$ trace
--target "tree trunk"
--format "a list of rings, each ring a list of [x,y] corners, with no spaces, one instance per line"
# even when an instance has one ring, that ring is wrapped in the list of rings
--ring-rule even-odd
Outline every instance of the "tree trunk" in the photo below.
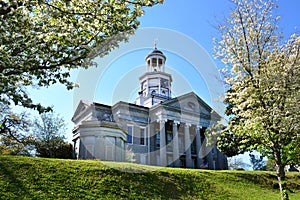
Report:
[[[280,164],[278,165],[277,166],[277,175],[279,187],[280,188],[281,200],[289,200],[288,194],[286,190],[285,173],[284,168],[285,166],[281,164]]]

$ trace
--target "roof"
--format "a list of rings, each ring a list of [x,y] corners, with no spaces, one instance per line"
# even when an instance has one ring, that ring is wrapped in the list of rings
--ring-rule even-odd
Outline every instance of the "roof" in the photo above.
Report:
[[[164,57],[165,60],[166,58],[166,57],[163,53],[163,52],[159,50],[155,47],[154,50],[153,50],[146,56],[146,60],[149,56],[156,55],[158,55]]]
[[[163,56],[163,52],[159,50],[156,48],[149,54],[162,54]]]

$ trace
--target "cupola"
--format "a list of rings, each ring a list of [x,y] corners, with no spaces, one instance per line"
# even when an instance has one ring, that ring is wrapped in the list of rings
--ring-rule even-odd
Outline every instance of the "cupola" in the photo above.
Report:
[[[157,49],[156,44],[155,45],[154,50],[153,50],[147,55],[145,59],[147,66],[147,72],[157,72],[155,71],[165,72],[165,65],[166,57],[161,51]]]
[[[165,67],[166,57],[162,51],[158,50],[155,43],[154,49],[147,55],[145,59],[146,63],[146,72],[139,78],[140,84],[140,90],[137,98],[136,99],[136,104],[142,106],[151,107],[156,104],[162,102],[171,98],[171,88],[172,76],[165,72]]]

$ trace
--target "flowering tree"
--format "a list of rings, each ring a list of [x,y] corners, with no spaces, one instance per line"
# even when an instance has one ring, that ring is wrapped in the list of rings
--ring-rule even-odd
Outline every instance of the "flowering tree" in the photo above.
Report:
[[[0,102],[4,103],[8,105],[13,104],[29,108],[36,109],[40,112],[51,109],[44,107],[38,103],[33,103],[24,87],[31,85],[39,87],[46,86],[56,83],[60,83],[66,85],[67,89],[72,89],[75,85],[68,80],[70,70],[80,67],[88,67],[92,65],[91,60],[96,56],[105,56],[109,51],[118,46],[118,43],[125,40],[139,25],[138,17],[143,15],[145,6],[151,6],[163,2],[163,0],[109,0],[105,1],[101,0],[0,0],[0,92]]]
[[[20,114],[17,114],[11,111],[11,109],[7,105],[0,103],[0,154],[21,155],[30,155],[30,151],[32,150],[32,144],[34,139],[31,133],[31,128],[32,122],[28,119],[28,115],[24,112]]]
[[[64,119],[57,115],[53,113],[41,113],[40,118],[36,118],[33,123],[33,128],[35,136],[34,140],[34,144],[36,149],[36,155],[40,157],[57,158],[72,158],[72,146],[64,141],[65,137],[66,125]]]
[[[219,25],[219,29],[221,33],[221,38],[215,44],[215,52],[217,57],[221,59],[226,66],[223,71],[228,88],[226,94],[227,114],[229,118],[229,122],[228,126],[219,139],[221,146],[224,137],[226,142],[238,142],[239,149],[250,150],[257,150],[263,155],[274,159],[281,193],[281,199],[288,199],[286,188],[284,167],[300,159],[300,109],[299,105],[300,99],[300,37],[295,34],[291,36],[287,42],[282,42],[282,37],[278,29],[277,22],[280,18],[275,16],[274,11],[277,6],[272,0],[263,1],[259,0],[232,0],[235,7],[224,23]]]

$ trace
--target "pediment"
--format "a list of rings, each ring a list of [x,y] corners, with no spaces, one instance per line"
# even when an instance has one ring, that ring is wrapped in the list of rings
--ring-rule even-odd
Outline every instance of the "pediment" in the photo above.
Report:
[[[75,121],[77,121],[75,120],[79,117],[89,109],[92,104],[92,103],[87,101],[81,100],[78,105],[76,109],[72,118],[73,123]]]
[[[165,107],[167,107],[180,110],[183,111],[198,113],[203,114],[210,115],[212,108],[207,104],[198,96],[193,92],[191,92],[170,100],[166,101],[162,103]]]

